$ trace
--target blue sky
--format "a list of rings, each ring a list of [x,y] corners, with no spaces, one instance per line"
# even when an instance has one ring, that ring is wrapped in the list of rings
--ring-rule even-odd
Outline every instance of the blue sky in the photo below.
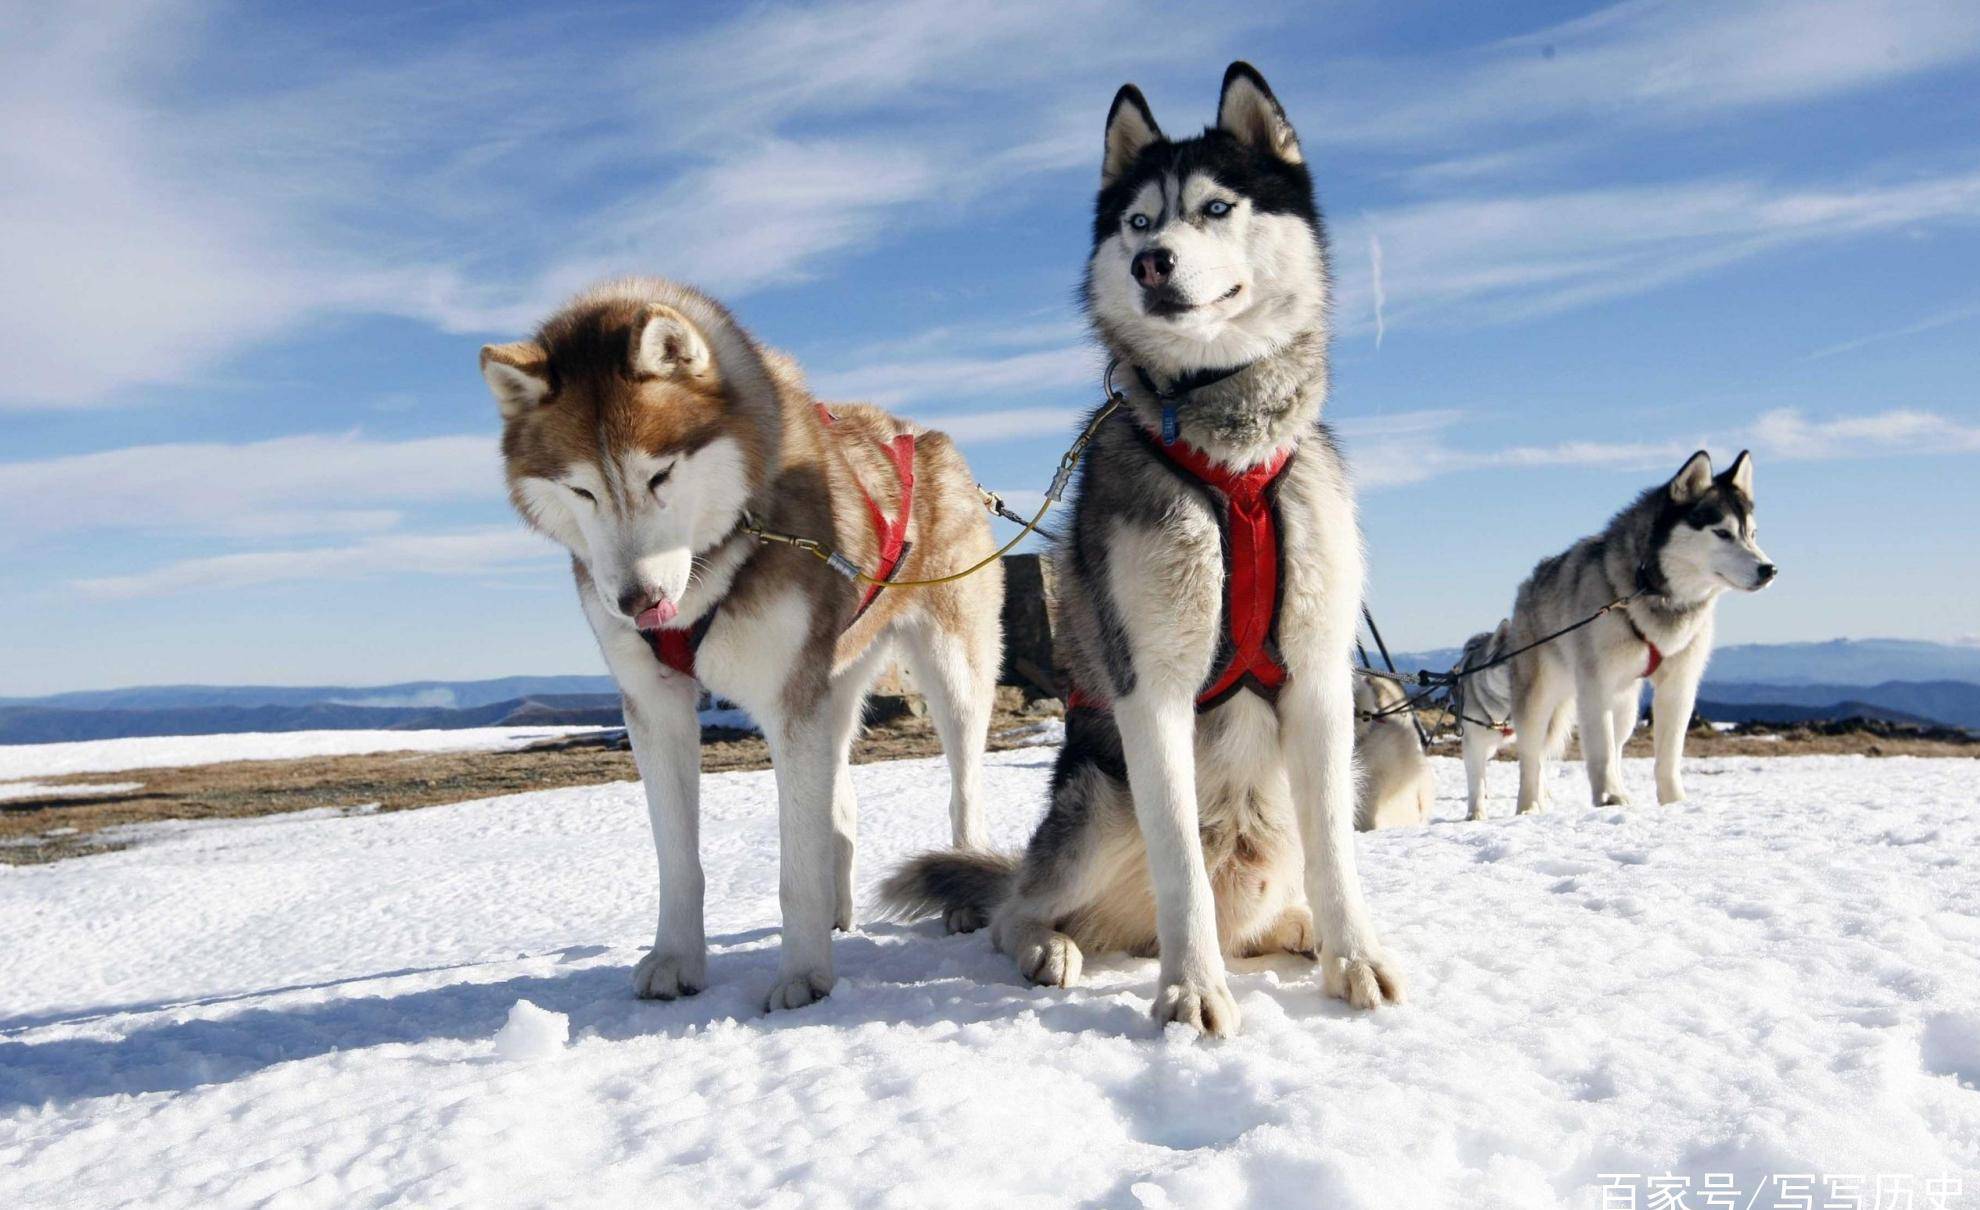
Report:
[[[1778,586],[1721,610],[1721,641],[1980,635],[1980,488],[1980,8],[1963,0],[1477,5],[1155,6],[1055,3],[690,6],[236,5],[14,6],[0,17],[0,331],[7,334],[0,394],[0,694],[156,682],[357,682],[599,670],[559,556],[512,520],[500,491],[493,410],[474,366],[480,343],[514,338],[573,289],[600,275],[647,271],[695,281],[727,298],[761,337],[798,355],[823,394],[883,402],[958,435],[984,481],[1022,501],[1043,486],[1099,369],[1074,310],[1106,105],[1122,81],[1137,81],[1172,132],[1208,121],[1224,64],[1248,57],[1271,79],[1302,137],[1332,229],[1338,299],[1334,419],[1359,476],[1377,616],[1400,647],[1444,646],[1495,622],[1532,563],[1586,532],[1694,448],[1756,451],[1764,543],[1786,570]]]

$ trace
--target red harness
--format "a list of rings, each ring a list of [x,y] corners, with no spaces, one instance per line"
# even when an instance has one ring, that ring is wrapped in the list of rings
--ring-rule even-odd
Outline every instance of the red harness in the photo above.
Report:
[[[1271,701],[1290,677],[1276,643],[1281,554],[1274,488],[1294,452],[1287,448],[1268,462],[1237,472],[1214,463],[1206,453],[1182,441],[1165,446],[1136,427],[1146,443],[1174,468],[1223,499],[1225,509],[1219,519],[1224,541],[1225,595],[1220,653],[1221,658],[1195,699],[1198,712],[1208,711],[1246,688]],[[1075,686],[1068,697],[1068,708],[1104,708],[1104,704]]]
[[[1652,677],[1663,661],[1663,654],[1657,645],[1647,637],[1625,610],[1623,618],[1637,638],[1644,643],[1648,650],[1647,664],[1641,676],[1645,678]]]
[[[880,547],[874,581],[891,580],[911,545],[906,537],[911,516],[915,482],[916,437],[907,431],[886,442],[885,449],[901,483],[900,509],[891,520],[862,483],[855,482],[866,505]],[[696,655],[719,608],[719,602],[690,627],[643,632],[656,657],[669,668],[694,679]],[[848,626],[862,616],[885,585],[869,583]],[[835,427],[836,417],[822,404],[816,406],[821,420],[829,431]]]

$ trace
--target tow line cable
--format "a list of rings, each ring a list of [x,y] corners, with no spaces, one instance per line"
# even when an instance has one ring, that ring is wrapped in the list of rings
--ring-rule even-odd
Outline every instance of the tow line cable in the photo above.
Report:
[[[1449,703],[1449,691],[1461,681],[1500,666],[1521,655],[1587,626],[1618,608],[1624,608],[1644,593],[1639,590],[1617,598],[1586,617],[1483,663],[1442,672],[1423,669],[1410,676],[1397,673],[1392,662],[1387,674],[1369,667],[1354,669],[1357,674],[1366,677],[1389,680],[1404,686],[1416,685],[1422,688],[1401,702],[1377,711],[1355,711],[1358,719],[1370,721],[1406,712],[1428,704],[1440,693],[1446,696],[1445,709],[1465,721],[1501,730],[1506,724],[1490,722],[1459,714]],[[1364,614],[1374,634],[1372,617],[1364,607]],[[1380,635],[1376,633],[1377,644],[1381,645]]]
[[[876,578],[863,571],[855,562],[817,540],[767,529],[746,518],[741,530],[761,540],[793,546],[816,557],[852,582],[889,589],[930,587],[951,583],[971,576],[1003,557],[1025,538],[1037,531],[1047,512],[1060,501],[1085,450],[1107,419],[1127,400],[1111,383],[1118,362],[1117,358],[1109,363],[1102,379],[1107,401],[1063,456],[1038,511],[1028,519],[1008,508],[1000,496],[978,484],[977,490],[985,509],[1021,526],[1019,532],[1006,543],[970,567],[943,576],[913,580]]]
[[[1000,496],[977,483],[980,500],[988,512],[1020,526],[1019,532],[1003,545],[967,568],[943,576],[910,580],[883,580],[867,574],[854,561],[818,540],[764,528],[746,515],[740,529],[760,540],[792,546],[815,557],[852,582],[889,589],[931,587],[963,580],[1002,558],[1027,537],[1037,532],[1049,510],[1060,502],[1084,453],[1103,425],[1127,400],[1112,381],[1120,359],[1110,359],[1101,379],[1106,402],[1063,455],[1037,512],[1028,518],[1010,509]],[[1482,664],[1439,673],[1421,669],[1411,677],[1399,673],[1370,612],[1364,605],[1363,616],[1388,669],[1387,673],[1370,667],[1365,650],[1361,651],[1363,666],[1354,670],[1358,675],[1421,688],[1402,701],[1376,711],[1356,711],[1356,717],[1369,722],[1409,711],[1420,739],[1427,743],[1429,736],[1413,712],[1466,678],[1495,668],[1522,654],[1582,628],[1642,595],[1642,589],[1616,599],[1587,617]],[[1496,728],[1504,726],[1459,716],[1465,720]]]

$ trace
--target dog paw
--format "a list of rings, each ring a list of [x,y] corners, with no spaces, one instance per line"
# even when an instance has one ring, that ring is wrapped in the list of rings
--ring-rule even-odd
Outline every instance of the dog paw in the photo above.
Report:
[[[1477,807],[1468,811],[1465,819],[1469,822],[1480,822],[1486,820],[1486,815],[1483,807]]]
[[[1312,913],[1307,907],[1288,908],[1279,921],[1277,940],[1279,948],[1289,953],[1317,960],[1319,950]]]
[[[1520,803],[1517,808],[1517,814],[1524,815],[1543,811],[1546,807],[1545,799]]]
[[[1322,955],[1323,989],[1328,995],[1345,1001],[1357,1009],[1370,1010],[1387,1003],[1400,1003],[1403,999],[1403,988],[1399,973],[1381,958],[1355,957],[1338,958]]]
[[[1658,804],[1666,806],[1681,804],[1688,798],[1681,784],[1674,784],[1670,785],[1660,785],[1658,789]]]
[[[1084,958],[1079,947],[1069,936],[1054,932],[1036,942],[1022,947],[1017,957],[1019,969],[1025,978],[1035,984],[1047,986],[1072,987],[1079,982]]]
[[[686,956],[666,953],[654,948],[645,954],[636,965],[633,972],[633,986],[636,997],[643,999],[670,1000],[699,993],[706,985],[706,955]]]
[[[988,924],[988,915],[982,908],[973,906],[965,906],[949,909],[944,916],[945,930],[950,934],[967,934],[983,928]]]
[[[1240,1031],[1242,1017],[1222,976],[1208,980],[1181,979],[1163,984],[1158,990],[1151,1013],[1159,1026],[1178,1023],[1214,1037],[1232,1037]]]
[[[800,972],[782,977],[771,989],[766,999],[766,1011],[802,1008],[828,996],[835,981],[829,974],[818,972]]]
[[[1312,914],[1303,904],[1286,907],[1277,919],[1259,937],[1257,941],[1243,950],[1244,957],[1262,957],[1270,954],[1282,952],[1317,961],[1318,950]]]
[[[1595,802],[1596,807],[1625,807],[1630,805],[1629,797],[1624,792],[1617,790],[1608,790],[1597,796]]]

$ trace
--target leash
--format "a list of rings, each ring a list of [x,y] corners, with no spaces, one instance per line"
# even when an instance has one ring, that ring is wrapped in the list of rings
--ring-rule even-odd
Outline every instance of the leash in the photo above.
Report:
[[[1362,610],[1362,616],[1390,674],[1399,676],[1395,663],[1368,606],[1364,603]],[[1410,717],[1420,743],[1426,746],[1430,743],[1430,737],[1422,722],[1412,710]],[[1365,669],[1370,667],[1365,650],[1361,650],[1361,658]],[[1361,646],[1357,643],[1358,651]]]
[[[1062,456],[1039,509],[1029,519],[1009,508],[1000,496],[977,483],[980,501],[990,513],[1020,526],[1018,534],[970,567],[943,576],[912,580],[890,580],[870,575],[852,560],[818,540],[762,527],[745,512],[737,528],[760,540],[791,546],[817,558],[847,579],[874,589],[935,587],[968,578],[1003,557],[1039,528],[1050,509],[1060,502],[1085,451],[1103,425],[1127,400],[1113,382],[1119,357],[1110,360],[1101,377],[1105,404]],[[1500,666],[1516,657],[1583,628],[1651,591],[1647,566],[1638,570],[1636,590],[1612,601],[1586,617],[1484,663],[1442,673],[1420,670],[1411,677],[1400,674],[1367,606],[1362,615],[1389,671],[1376,670],[1357,640],[1363,666],[1354,673],[1420,689],[1400,702],[1376,711],[1354,711],[1357,718],[1370,722],[1410,711],[1420,741],[1427,745],[1431,736],[1413,712],[1464,679]],[[1134,368],[1140,383],[1163,405],[1163,444],[1173,444],[1176,437],[1176,406],[1193,391],[1235,375],[1245,366],[1195,373],[1163,392],[1139,366]],[[1458,713],[1447,700],[1444,709],[1454,717],[1500,731],[1505,726]]]
[[[1391,680],[1399,684],[1424,686],[1420,692],[1408,697],[1402,702],[1378,711],[1356,711],[1357,717],[1370,722],[1427,704],[1440,692],[1446,693],[1460,681],[1500,666],[1525,653],[1586,627],[1616,609],[1625,607],[1645,593],[1640,586],[1636,591],[1617,598],[1586,617],[1483,663],[1443,672],[1420,670],[1411,678],[1392,671],[1386,674],[1370,668],[1354,670],[1360,675]],[[1480,725],[1502,729],[1502,725],[1458,715],[1447,701],[1444,708],[1454,715]]]
[[[942,576],[915,580],[883,579],[870,575],[850,559],[817,540],[764,528],[746,517],[741,529],[760,540],[792,546],[816,557],[848,580],[876,588],[915,588],[939,586],[967,578],[1002,558],[1026,537],[1036,533],[1046,514],[1061,499],[1085,450],[1103,424],[1125,401],[1125,396],[1113,386],[1112,380],[1119,358],[1110,361],[1102,377],[1106,403],[1062,457],[1038,511],[1028,519],[1008,508],[999,496],[978,484],[976,489],[986,510],[1022,526],[1019,532],[1006,543],[970,567]]]

